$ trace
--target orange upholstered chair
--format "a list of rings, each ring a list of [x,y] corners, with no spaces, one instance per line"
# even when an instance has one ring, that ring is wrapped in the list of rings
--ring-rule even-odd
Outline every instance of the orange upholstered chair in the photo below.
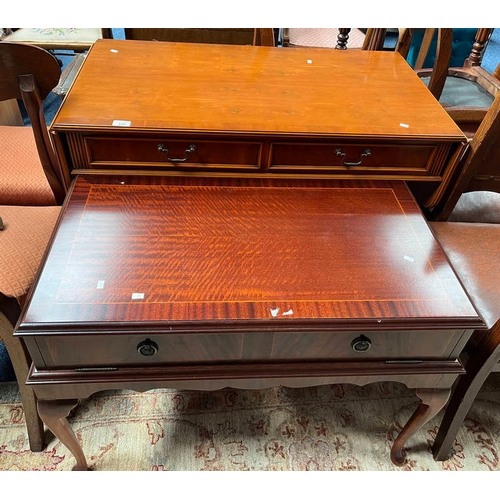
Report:
[[[60,168],[51,143],[44,117],[42,104],[43,100],[59,81],[60,67],[55,57],[45,50],[34,46],[3,42],[0,45],[0,101],[22,98],[32,126],[0,126],[0,338],[6,346],[18,381],[24,409],[30,446],[33,451],[40,451],[44,444],[43,426],[37,414],[35,394],[25,383],[31,361],[21,341],[13,336],[14,326],[35,276],[60,211],[60,207],[65,195]]]

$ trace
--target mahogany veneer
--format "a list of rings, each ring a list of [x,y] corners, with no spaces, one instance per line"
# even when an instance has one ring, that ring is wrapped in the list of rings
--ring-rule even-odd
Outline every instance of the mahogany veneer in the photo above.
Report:
[[[383,380],[396,380],[418,389],[423,403],[394,445],[392,460],[404,462],[403,446],[407,439],[443,406],[456,377],[464,371],[457,358],[473,330],[484,326],[403,181],[327,181],[279,179],[231,179],[167,177],[88,176],[75,180],[35,288],[16,330],[27,345],[35,365],[28,380],[41,400],[40,414],[48,426],[64,420],[69,404],[57,402],[86,397],[99,390],[114,388],[145,390],[157,387],[212,389],[219,387],[263,387],[281,384],[297,386],[342,382],[362,384]],[[82,468],[87,467],[77,441],[68,443]]]

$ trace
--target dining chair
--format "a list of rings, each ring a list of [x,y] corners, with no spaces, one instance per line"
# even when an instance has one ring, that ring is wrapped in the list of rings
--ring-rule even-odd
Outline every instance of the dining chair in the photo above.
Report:
[[[95,41],[102,38],[112,38],[112,32],[111,28],[20,28],[10,33],[3,41],[10,42],[23,43],[40,47],[50,51],[59,51],[61,50],[68,51],[80,52],[89,50]]]
[[[493,30],[492,28],[481,28],[477,30],[474,41],[470,46],[470,52],[460,67],[450,66],[453,55],[453,46],[459,44],[455,39],[457,29],[447,28],[426,28],[414,66],[416,73],[428,87],[431,92],[466,135],[472,137],[500,89],[500,64],[491,74],[482,67],[481,63],[484,51]],[[411,42],[400,49],[396,48],[405,58],[409,58],[408,54]],[[415,29],[405,28],[404,36],[408,39],[413,39],[415,35]],[[428,58],[433,44],[435,44],[435,53],[431,64]]]
[[[474,135],[469,141],[467,148],[456,170],[456,174],[445,191],[441,201],[428,216],[435,220],[461,222],[472,222],[495,223],[500,224],[500,94],[498,94],[486,114]]]
[[[448,404],[433,447],[434,458],[444,461],[449,455],[456,436],[483,383],[491,372],[500,370],[500,274],[498,270],[500,254],[500,93],[494,101],[473,137],[458,170],[458,175],[449,189],[430,226],[457,273],[477,310],[483,318],[488,329],[475,331],[465,348],[464,355],[467,359],[465,366],[466,374],[460,377]]]
[[[34,451],[40,451],[44,445],[43,426],[36,410],[36,397],[32,389],[24,383],[31,363],[22,341],[12,335],[20,311],[25,302],[60,212],[65,193],[61,170],[47,128],[43,111],[43,100],[60,80],[60,67],[55,57],[43,48],[17,43],[0,42],[0,100],[21,99],[27,111],[31,126],[0,126],[0,338],[6,346],[18,383],[23,405],[30,447]]]
[[[12,43],[22,43],[32,45],[43,48],[51,52],[57,56],[63,56],[72,58],[65,64],[58,83],[52,90],[57,96],[64,97],[67,93],[85,59],[86,53],[98,39],[107,38],[113,38],[112,28],[19,28],[5,37],[4,41]],[[61,57],[60,63],[62,66],[62,61],[63,57]]]
[[[464,349],[465,368],[466,373],[460,377],[453,390],[433,445],[433,454],[436,460],[446,460],[452,451],[454,441],[478,393],[487,377],[494,371],[500,371],[499,361],[500,357],[500,275],[498,271],[498,263],[500,259],[500,224],[482,223],[444,222],[430,222],[433,232],[452,264],[477,310],[483,318],[488,329],[475,331]]]

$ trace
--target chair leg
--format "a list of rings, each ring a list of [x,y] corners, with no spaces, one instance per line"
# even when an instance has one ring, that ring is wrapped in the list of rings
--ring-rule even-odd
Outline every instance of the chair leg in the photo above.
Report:
[[[44,450],[44,428],[43,423],[38,414],[37,407],[37,399],[33,390],[28,386],[25,383],[31,363],[30,359],[21,340],[13,335],[14,329],[10,321],[0,311],[0,327],[1,337],[5,344],[15,372],[21,395],[25,418],[27,429],[30,448],[33,452],[38,452]]]
[[[489,331],[485,333],[465,367],[467,373],[460,377],[451,397],[433,446],[433,457],[439,461],[446,460],[449,456],[456,436],[472,404],[484,382],[500,358],[500,319]]]

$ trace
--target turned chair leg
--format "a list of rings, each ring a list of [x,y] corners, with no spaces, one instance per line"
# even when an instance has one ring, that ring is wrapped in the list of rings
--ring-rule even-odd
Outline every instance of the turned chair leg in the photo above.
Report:
[[[396,439],[391,450],[391,460],[395,465],[400,466],[404,465],[405,461],[405,457],[404,446],[408,439],[412,436],[437,414],[444,406],[448,400],[450,395],[451,389],[419,389],[415,392],[422,402],[410,418]]]
[[[14,328],[9,320],[0,311],[0,325],[1,337],[6,347],[13,366],[22,400],[23,407],[30,448],[33,452],[38,452],[44,450],[44,428],[43,423],[38,414],[37,409],[37,399],[35,394],[31,388],[25,384],[31,363],[31,360],[22,341],[18,338],[13,336]]]
[[[460,377],[451,397],[433,446],[433,457],[439,461],[446,460],[449,456],[456,436],[472,404],[484,382],[500,358],[500,319],[482,338],[465,366],[466,373]]]

